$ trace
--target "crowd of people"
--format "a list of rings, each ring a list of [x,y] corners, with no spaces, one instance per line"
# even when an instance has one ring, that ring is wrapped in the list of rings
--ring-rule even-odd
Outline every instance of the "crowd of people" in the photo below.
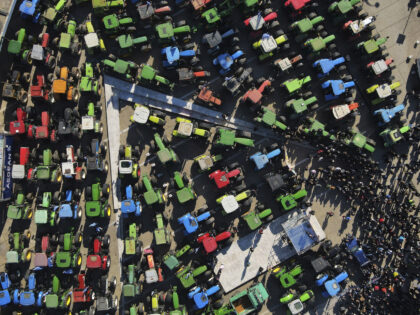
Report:
[[[345,221],[354,220],[352,234],[358,234],[358,239],[371,263],[367,266],[360,268],[361,272],[354,273],[352,279],[355,285],[344,291],[338,304],[340,314],[418,314],[420,310],[420,283],[418,279],[420,259],[420,244],[419,233],[420,221],[418,217],[420,207],[416,197],[420,195],[415,186],[416,176],[420,168],[419,154],[420,146],[418,141],[420,137],[419,128],[414,128],[405,147],[407,153],[397,153],[393,150],[389,150],[381,163],[372,159],[368,154],[350,147],[339,141],[332,141],[323,137],[314,136],[312,144],[316,145],[316,152],[310,155],[313,161],[306,183],[308,189],[329,189],[334,191],[337,199],[343,206],[327,213],[327,217],[341,215]],[[348,267],[352,256],[344,255],[340,264]],[[345,238],[341,247],[345,249]]]

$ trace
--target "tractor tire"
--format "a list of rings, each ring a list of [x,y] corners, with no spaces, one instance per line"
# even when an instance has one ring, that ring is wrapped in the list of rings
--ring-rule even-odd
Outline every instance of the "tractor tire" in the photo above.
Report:
[[[200,215],[204,213],[208,210],[208,206],[206,205],[204,205],[204,206],[198,209],[197,211],[197,215]]]
[[[239,76],[240,75],[243,73],[244,69],[243,67],[239,67],[235,72],[235,75]]]
[[[90,201],[92,197],[92,188],[91,186],[87,186],[85,190],[85,199],[88,201]]]
[[[252,199],[248,199],[244,201],[243,205],[247,207],[251,205],[252,203]]]
[[[72,99],[75,103],[79,103],[78,102],[80,98],[80,94],[78,89],[77,88],[73,88],[72,93]]]
[[[103,237],[102,242],[102,247],[105,248],[109,248],[110,242],[110,236],[111,235],[107,234]]]
[[[157,183],[157,179],[156,176],[152,175],[151,177],[150,175],[150,182],[154,185],[158,184]]]
[[[284,35],[284,31],[280,29],[280,30],[275,31],[275,36],[276,38],[281,36]],[[294,56],[296,54],[290,54]]]
[[[55,67],[56,63],[56,58],[55,56],[51,56],[48,58],[47,65],[50,69],[51,69]]]
[[[26,104],[28,100],[28,93],[24,90],[20,90],[17,95],[17,100],[23,104]]]
[[[186,25],[186,20],[181,20],[175,23],[176,27],[181,27]]]
[[[202,275],[202,278],[207,279],[208,279],[212,276],[212,272],[209,270],[205,271]]]
[[[53,73],[49,73],[47,76],[47,81],[51,83],[54,81],[54,74]]]
[[[206,221],[205,219],[205,224],[208,225],[212,225],[214,223],[215,219],[214,217],[212,217],[208,218]]]
[[[143,186],[142,180],[140,179],[134,186],[134,190],[137,194],[138,193],[142,190]]]
[[[260,85],[266,80],[264,77],[261,77],[257,79],[257,84]]]
[[[79,201],[79,200],[81,196],[81,190],[78,188],[76,188],[73,193],[73,200]]]
[[[236,168],[239,167],[239,163],[238,162],[234,162],[228,165],[229,170],[230,168],[231,170]]]
[[[315,104],[311,106],[311,110],[317,110],[319,108],[319,104]]]
[[[280,25],[279,21],[276,20],[276,21],[271,22],[269,25],[269,29],[273,30],[274,29],[278,28]],[[283,34],[280,35],[280,36],[284,34],[284,31]]]
[[[108,197],[110,192],[110,188],[109,184],[104,184],[102,188],[102,196],[104,197]]]
[[[251,132],[245,131],[239,131],[238,135],[241,137],[247,138],[251,138],[252,136]]]
[[[213,296],[214,299],[218,300],[222,298],[224,293],[222,289],[220,289],[220,290],[216,292]]]
[[[120,145],[119,149],[119,153],[120,159],[123,159],[125,155],[125,147],[124,145]]]
[[[246,58],[241,58],[238,60],[238,64],[242,66],[245,65],[245,64],[247,60]]]
[[[263,15],[265,16],[273,12],[274,11],[270,8],[268,8],[263,11]]]
[[[291,44],[287,43],[281,46],[282,50],[286,50],[290,49],[290,45]]]
[[[328,36],[328,32],[324,31],[323,30],[320,34],[320,36],[324,38]]]
[[[336,44],[330,44],[328,47],[328,48],[330,51],[334,51],[337,47]]]
[[[231,44],[234,45],[238,45],[240,43],[240,39],[237,37],[233,37],[231,40]]]
[[[72,44],[70,48],[72,54],[78,56],[80,56],[82,51],[82,47],[81,43],[77,42],[76,42]]]
[[[51,45],[57,47],[60,39],[57,37],[55,38],[51,41]]]
[[[194,58],[191,58],[189,62],[191,66],[193,66],[197,65],[200,61],[200,59],[196,57],[192,57]]]
[[[30,83],[30,73],[28,72],[24,72],[21,78],[22,83],[26,84]]]
[[[230,246],[233,242],[233,238],[231,237],[227,239],[222,243],[224,243],[224,247],[226,247]]]
[[[32,255],[32,250],[27,248],[25,248],[22,253],[22,261],[25,263],[27,263],[31,261]]]
[[[213,308],[215,309],[219,309],[223,307],[223,301],[221,300],[217,300],[217,301],[213,303]]]
[[[58,205],[60,201],[60,193],[61,192],[58,191],[54,192],[52,199],[53,204]]]
[[[158,3],[158,7],[163,7],[168,5],[168,2],[166,1],[159,1]]]
[[[274,218],[274,217],[272,214],[268,216],[269,217],[264,218],[265,222],[269,222],[273,220]]]
[[[76,233],[74,237],[74,244],[76,244],[78,246],[82,243],[83,239],[82,235],[80,231],[76,232]]]
[[[235,191],[240,192],[245,189],[246,189],[246,185],[245,183],[241,183],[240,185],[234,187]]]
[[[311,12],[308,14],[308,18],[310,19],[314,19],[313,18],[317,17],[317,14],[315,12]]]
[[[323,25],[319,25],[316,27],[316,31],[319,33],[323,31],[325,29]]]

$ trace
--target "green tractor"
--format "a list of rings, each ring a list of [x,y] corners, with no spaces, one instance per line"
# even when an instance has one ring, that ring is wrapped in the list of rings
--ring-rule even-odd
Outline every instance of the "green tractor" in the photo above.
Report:
[[[354,129],[350,129],[344,136],[343,141],[346,145],[351,146],[355,148],[362,149],[364,149],[372,154],[375,150],[376,142],[368,138]]]
[[[53,275],[52,278],[51,288],[46,294],[44,302],[47,310],[69,310],[72,300],[72,295],[70,289],[62,289],[60,279],[55,275]]]
[[[173,188],[175,186],[177,199],[180,204],[183,204],[189,201],[194,200],[198,197],[197,196],[192,187],[192,184],[189,179],[184,172],[184,175],[177,171],[174,171],[174,176],[170,183]],[[184,185],[186,181],[187,185]]]
[[[177,117],[176,120],[176,125],[172,133],[173,136],[177,137],[181,137],[185,138],[190,137],[196,137],[208,139],[211,135],[211,133],[208,129],[212,127],[209,124],[203,123],[198,124],[194,122],[194,123],[190,120],[185,118]]]
[[[218,315],[228,315],[233,314],[238,315],[257,314],[269,296],[268,292],[262,283],[259,283],[236,294],[229,299],[229,303],[225,305],[220,305],[221,302],[217,301],[213,303],[212,310],[211,314]]]
[[[335,35],[328,35],[330,36],[326,36],[322,37],[320,36],[306,40],[303,45],[309,52],[310,54],[307,58],[311,59],[319,55],[323,50],[328,49],[332,51],[336,48],[336,44],[332,43],[335,39]],[[326,35],[328,34],[324,34],[322,35]]]
[[[29,243],[31,235],[29,231],[25,231],[24,233],[16,232],[9,235],[8,242],[9,240],[10,250],[6,254],[6,259],[7,269],[11,269],[21,263],[30,263],[32,256],[32,250],[28,248]]]
[[[54,22],[59,14],[65,13],[64,12],[67,8],[68,10],[67,4],[67,0],[58,0],[54,5],[50,2],[47,9],[43,11],[41,15],[39,20],[40,24],[45,25],[47,25]]]
[[[307,121],[303,129],[303,133],[308,136],[322,135],[323,137],[327,137],[331,140],[336,140],[336,137],[328,132],[326,129],[326,126],[317,120],[313,118],[309,117],[311,118],[307,118]]]
[[[35,168],[29,168],[27,178],[29,181],[33,181],[40,180],[49,181],[53,183],[61,183],[62,179],[61,169],[58,164],[55,163],[59,161],[59,156],[57,151],[52,153],[51,149],[45,149],[40,157],[43,163]]]
[[[157,184],[157,180],[155,176],[151,176],[150,178],[146,175],[144,175],[141,180],[137,183],[138,189],[142,189],[144,186],[145,191],[143,195],[144,198],[147,205],[150,206],[156,204],[163,204],[166,200],[165,196],[163,195],[161,190],[159,189],[154,189],[152,185],[156,185]]]
[[[168,141],[164,135],[162,139],[158,133],[154,133],[154,138],[155,139],[150,142],[150,146],[152,150],[158,149],[157,156],[160,162],[164,165],[170,162],[178,163],[179,159],[177,155],[173,149],[169,147],[165,146],[165,143],[168,143]]]
[[[310,85],[311,80],[311,76],[306,76],[300,79],[299,78],[291,79],[287,80],[280,84],[280,86],[286,89],[290,96],[296,93],[301,91],[301,89],[308,85]]]
[[[108,197],[110,192],[110,188],[108,184],[106,184],[101,187],[101,183],[95,183],[90,186],[86,187],[85,194],[85,201],[86,199],[85,209],[87,218],[96,218],[100,217],[102,218],[107,217],[105,218],[110,218],[111,214],[111,205],[108,204]]]
[[[172,271],[178,268],[181,264],[180,259],[184,254],[189,253],[191,254],[194,253],[194,249],[192,249],[190,245],[187,244],[180,249],[174,253],[175,252],[168,252],[163,258],[163,262],[166,267],[171,271]]]
[[[25,28],[21,28],[20,30],[16,32],[16,39],[9,40],[7,50],[9,54],[19,57],[20,58],[18,59],[27,64],[32,64],[31,52],[29,49],[25,49],[24,46],[27,39],[26,30]]]
[[[40,204],[38,204],[35,213],[35,223],[38,225],[47,224],[51,227],[57,226],[59,219],[58,212],[59,208],[60,196],[60,191],[55,191],[54,195],[50,192],[44,192],[40,197]]]
[[[148,124],[154,129],[158,126],[164,126],[165,124],[165,118],[164,114],[159,111],[155,110],[151,110],[149,107],[139,104],[140,103],[135,103],[134,107],[134,111],[133,115],[130,116],[130,121],[134,123],[134,122],[142,125],[147,124]]]
[[[155,222],[157,227],[154,231],[154,236],[155,244],[158,245],[170,245],[171,239],[170,233],[168,229],[166,227],[164,223],[163,216],[161,213],[157,213],[154,220]]]
[[[54,258],[56,267],[61,269],[75,268],[79,268],[82,263],[82,256],[80,252],[80,246],[83,240],[81,232],[77,232],[74,236],[73,231],[60,235],[59,237],[60,251],[56,252]]]
[[[93,132],[97,134],[102,134],[103,132],[103,125],[99,118],[100,118],[101,109],[101,105],[99,101],[98,103],[89,102],[87,106],[87,110],[86,115],[82,116],[81,119],[81,129],[83,133]]]
[[[96,15],[104,15],[111,11],[115,11],[119,10],[124,9],[125,5],[125,0],[92,0],[92,4],[93,12]]]
[[[251,211],[251,210],[241,215],[244,220],[252,231],[256,230],[264,224],[269,222],[274,219],[274,217],[270,208],[265,208],[264,204],[258,204],[255,209]]]
[[[360,0],[339,0],[341,1],[336,1],[330,4],[328,8],[328,12],[334,16],[334,21],[333,19],[334,24],[337,24],[344,21],[349,14],[354,11],[358,12],[362,9],[362,5],[358,6],[356,5],[362,1]]]
[[[130,145],[121,145],[119,151],[119,165],[118,170],[119,176],[123,178],[127,176],[137,180],[140,176],[140,167],[138,162],[140,157],[140,150],[138,146],[133,147]]]
[[[174,87],[174,83],[163,77],[157,74],[159,73],[151,66],[144,64],[138,69],[137,79],[139,82],[147,85],[150,86],[162,88],[169,88],[171,91]]]
[[[114,55],[109,55],[107,59],[103,59],[101,62],[104,67],[105,72],[106,71],[110,71],[115,74],[124,79],[132,82],[136,80],[139,66],[134,63],[135,62],[130,61],[126,61],[121,59],[117,59]]]
[[[228,147],[235,147],[237,143],[238,144],[249,147],[254,147],[254,140],[250,138],[252,133],[248,132],[240,131],[238,137],[236,135],[236,130],[232,130],[223,128],[219,128],[216,130],[217,136],[215,143],[217,145]]]
[[[232,14],[232,12],[236,9],[237,5],[236,1],[229,0],[225,0],[217,4],[218,5],[205,11],[201,15],[202,19],[206,22],[205,27],[208,30],[216,30],[219,26],[223,25],[223,18],[224,18]]]
[[[316,13],[312,12],[306,17],[297,21],[296,21],[290,25],[290,30],[294,32],[296,34],[295,39],[298,43],[301,42],[306,39],[309,33],[313,31],[320,33],[324,30],[324,26],[322,24],[318,25],[320,23],[324,21],[325,20],[322,16],[318,16]]]
[[[188,43],[191,39],[191,34],[192,30],[190,26],[186,25],[185,19],[174,24],[170,22],[163,23],[156,26],[155,29],[158,35],[158,39],[161,44],[168,44],[172,42],[174,38],[178,38],[181,42]]]
[[[386,46],[382,46],[387,42],[388,38],[389,37],[379,37],[379,35],[374,35],[373,38],[369,39],[370,40],[363,41],[357,44],[357,48],[361,51],[363,59],[370,58],[372,58],[372,55],[378,53],[382,52],[382,51],[385,47]],[[385,57],[385,54],[382,55]]]
[[[299,203],[306,201],[307,193],[306,189],[302,189],[292,194],[282,195],[281,195],[276,198],[276,201],[280,202],[281,205],[284,211],[289,211],[297,207]]]
[[[78,40],[78,36],[76,35],[77,23],[75,20],[70,20],[68,21],[64,21],[62,24],[65,29],[65,32],[61,32],[60,37],[57,37],[52,40],[52,45],[56,47],[63,52],[70,51],[72,55],[80,56],[82,51],[82,44]]]
[[[260,116],[254,118],[254,121],[265,124],[266,125],[274,129],[278,129],[284,131],[286,131],[288,128],[284,123],[278,120],[277,121],[276,113],[272,110],[267,107],[262,107],[260,112],[259,110]]]
[[[410,125],[407,125],[400,128],[397,128],[393,129],[387,128],[380,133],[379,135],[383,138],[384,144],[386,148],[390,147],[404,139],[404,135],[411,130],[411,129]]]
[[[139,281],[138,281],[140,273],[140,269],[136,266],[138,265],[131,264],[128,265],[123,267],[125,280],[123,285],[122,288],[122,297],[124,300],[124,302],[128,302],[133,299],[134,299],[140,295],[142,291],[142,287]]]
[[[301,266],[297,265],[287,272],[285,267],[283,268],[279,267],[274,269],[273,272],[274,277],[279,280],[281,284],[284,289],[287,289],[291,287],[297,283],[297,279],[301,278],[303,275],[303,270]]]
[[[139,239],[139,232],[140,226],[135,223],[131,223],[128,227],[128,235],[125,237],[124,242],[124,255],[125,255],[124,259],[125,261],[129,259],[132,260],[140,259],[142,251],[142,243]]]
[[[123,16],[119,16],[116,14],[112,14],[106,16],[102,19],[105,30],[105,34],[112,35],[116,35],[117,33],[126,32],[131,32],[131,33],[136,31],[136,27],[134,26],[134,22],[132,18],[125,15]]]
[[[310,96],[313,95],[309,92],[305,93],[304,92],[303,98],[296,99],[292,99],[286,102],[286,108],[289,113],[290,113],[289,118],[293,120],[297,119],[303,115],[303,114],[309,110],[313,111],[320,107],[317,103],[317,98],[314,96]]]
[[[15,200],[13,204],[8,205],[7,216],[8,219],[17,220],[31,220],[33,216],[33,210],[32,206],[33,198],[33,193],[27,193],[26,197],[22,189],[15,187]]]
[[[99,65],[93,66],[91,62],[87,62],[82,65],[81,70],[82,74],[79,85],[79,90],[83,93],[91,93],[92,95],[100,97],[101,93],[101,87],[97,78],[98,78],[98,74],[96,70],[97,69],[99,68]]]
[[[119,46],[122,56],[128,56],[130,55],[135,51],[141,50],[139,51],[143,53],[149,52],[152,48],[152,47],[147,37],[148,36],[133,37],[132,35],[128,34],[124,34],[117,37],[116,40]]]
[[[197,278],[209,279],[211,277],[212,273],[207,267],[206,265],[203,265],[196,268],[192,268],[191,266],[186,266],[181,268],[176,272],[176,276],[179,280],[180,281],[183,288],[186,289],[190,288],[196,285],[197,283]]]

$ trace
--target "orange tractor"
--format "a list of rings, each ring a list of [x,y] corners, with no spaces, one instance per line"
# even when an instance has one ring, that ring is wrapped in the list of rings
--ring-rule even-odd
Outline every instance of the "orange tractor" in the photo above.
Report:
[[[80,78],[80,73],[79,68],[73,67],[70,73],[68,67],[63,67],[55,69],[57,78],[53,82],[52,88],[54,100],[62,100],[73,101],[77,103],[80,97],[79,91],[77,88],[77,82]]]

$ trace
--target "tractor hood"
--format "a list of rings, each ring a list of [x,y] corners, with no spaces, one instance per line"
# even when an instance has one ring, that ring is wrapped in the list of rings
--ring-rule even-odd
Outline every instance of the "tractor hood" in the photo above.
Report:
[[[35,213],[35,223],[38,224],[46,224],[48,221],[48,210],[46,209],[37,209]]]
[[[101,205],[99,201],[88,201],[85,206],[86,208],[86,216],[89,217],[98,217],[100,214],[101,209]]]
[[[62,218],[71,218],[73,217],[73,213],[72,208],[70,204],[62,204],[59,209],[59,217]]]

